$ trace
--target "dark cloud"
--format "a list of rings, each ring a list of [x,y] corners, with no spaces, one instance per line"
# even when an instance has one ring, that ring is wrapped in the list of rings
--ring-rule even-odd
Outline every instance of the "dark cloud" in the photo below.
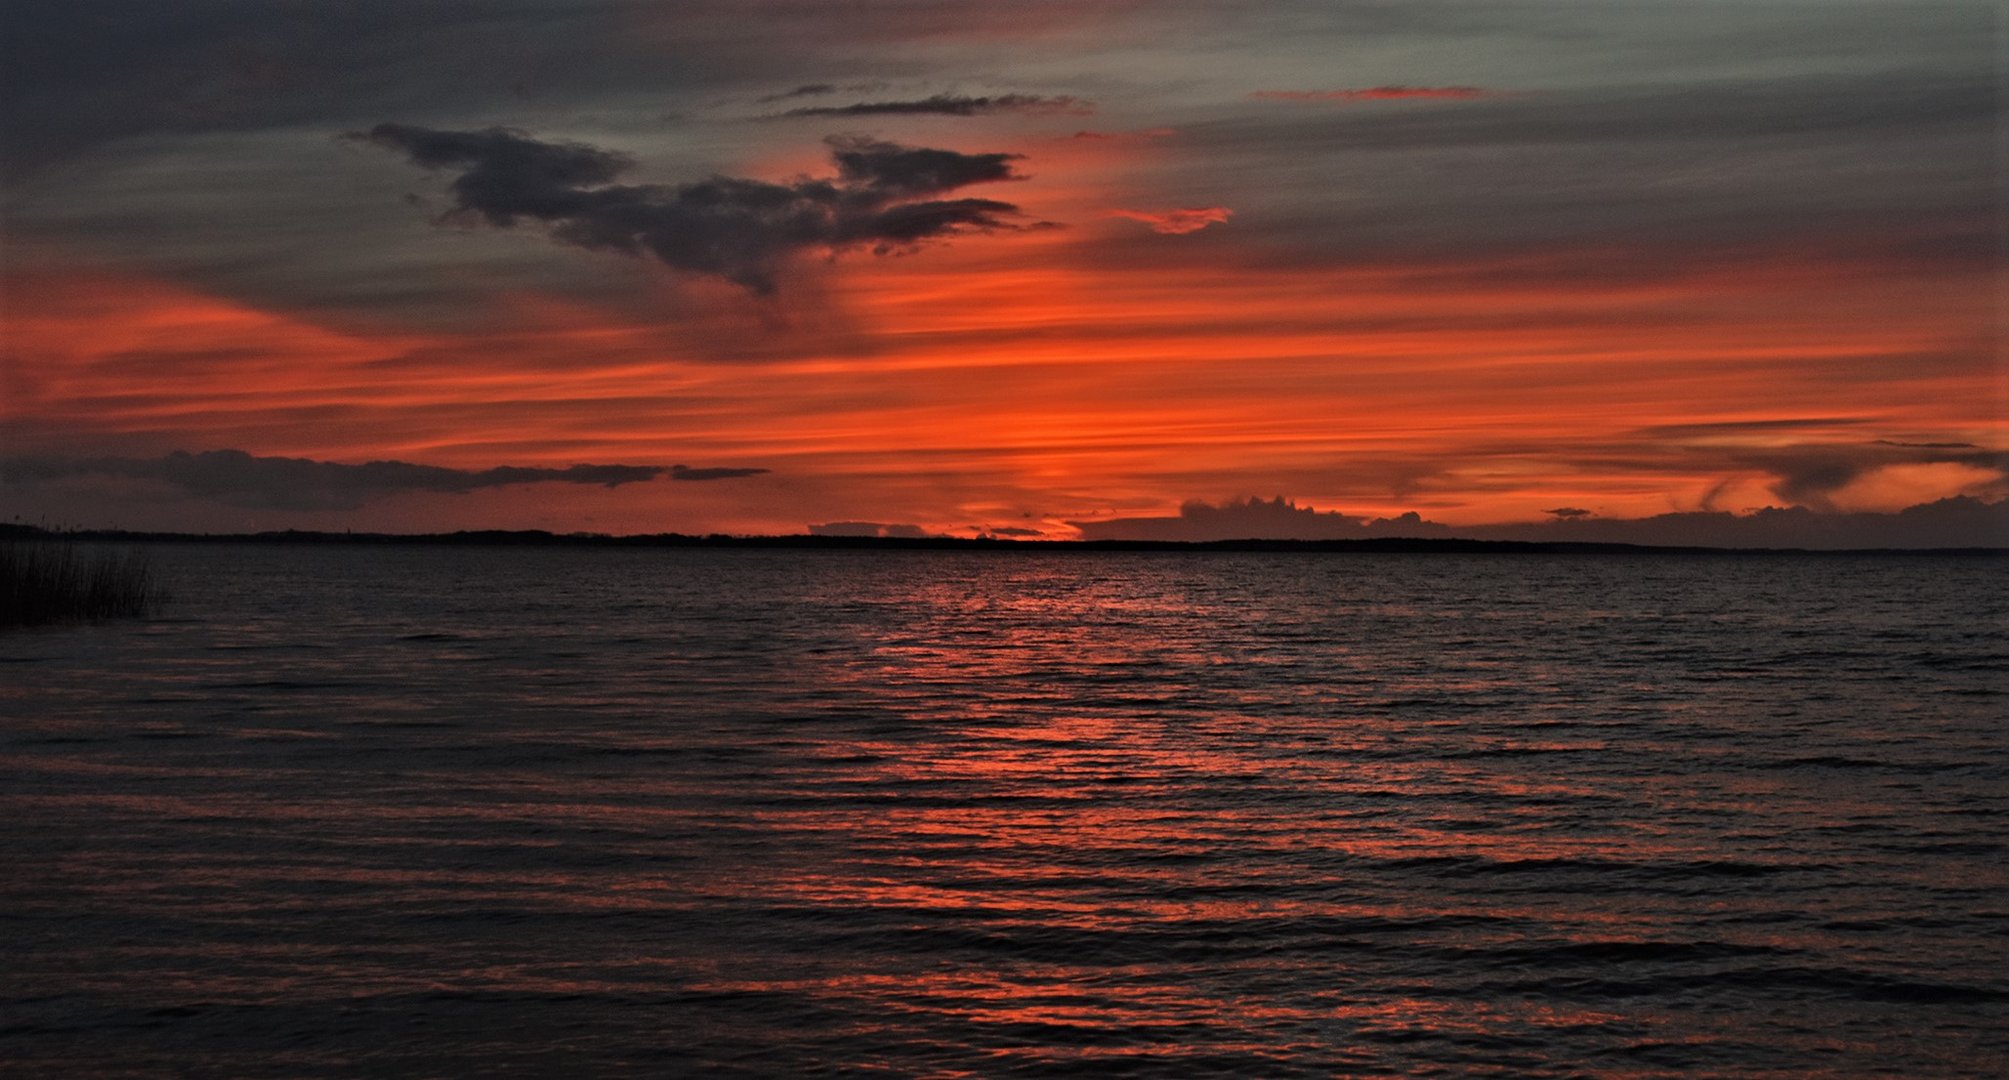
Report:
[[[1019,179],[1011,164],[1019,155],[1000,153],[970,154],[931,148],[912,148],[893,143],[854,137],[835,137],[828,140],[843,183],[879,197],[875,201],[928,196],[979,183]]]
[[[478,213],[495,226],[512,226],[520,216],[543,220],[567,219],[586,210],[592,196],[582,189],[607,185],[634,164],[626,156],[577,143],[537,141],[511,129],[493,128],[476,131],[446,131],[389,123],[347,137],[402,151],[416,164],[427,169],[460,168],[464,170],[449,186],[460,208]]]
[[[1072,96],[1042,96],[1015,93],[995,96],[969,96],[938,94],[923,99],[865,102],[842,106],[801,107],[779,114],[783,117],[823,117],[889,115],[928,115],[971,116],[1004,112],[1019,113],[1085,115],[1093,113],[1094,104]]]
[[[770,470],[763,468],[743,468],[721,467],[699,468],[678,464],[671,467],[668,474],[670,479],[680,481],[711,481],[768,474]]]
[[[719,176],[685,185],[616,185],[613,180],[632,166],[625,156],[578,143],[542,141],[510,128],[451,131],[388,123],[344,137],[400,151],[423,168],[462,170],[450,185],[458,210],[507,228],[526,218],[547,224],[556,240],[589,249],[650,256],[680,271],[724,278],[762,295],[773,291],[778,267],[791,253],[868,247],[883,252],[957,234],[1022,228],[1004,219],[1020,212],[1012,203],[980,198],[937,198],[970,185],[1020,179],[1011,164],[1018,155],[917,148],[855,136],[826,139],[839,172],[835,179],[800,178],[784,183]]]
[[[1641,519],[1573,517],[1517,525],[1451,526],[1426,520],[1412,512],[1393,518],[1370,519],[1298,506],[1286,499],[1231,501],[1218,507],[1198,501],[1184,504],[1178,516],[1067,522],[1089,540],[1214,541],[1248,539],[1334,540],[1385,538],[1455,538],[1516,541],[1557,541],[1741,548],[1908,548],[2009,547],[2009,500],[1988,501],[1962,496],[1914,506],[1894,513],[1824,513],[1804,508],[1767,508],[1745,515],[1709,511],[1665,514]]]
[[[1559,507],[1542,511],[1556,518],[1562,520],[1579,520],[1593,516],[1593,512],[1587,508],[1569,507]]]
[[[392,460],[354,464],[281,457],[258,457],[235,449],[197,453],[177,452],[157,458],[17,458],[0,462],[0,478],[10,484],[34,484],[79,477],[106,477],[154,481],[234,507],[276,510],[352,510],[376,500],[407,492],[462,494],[481,489],[551,482],[611,487],[652,480],[667,474],[676,479],[715,479],[763,473],[763,469],[694,469],[683,467],[584,464],[561,468],[503,466],[482,470],[464,470]]]

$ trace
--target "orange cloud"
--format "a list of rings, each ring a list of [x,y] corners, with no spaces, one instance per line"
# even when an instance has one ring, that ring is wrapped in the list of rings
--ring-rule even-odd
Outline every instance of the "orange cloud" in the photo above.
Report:
[[[1110,216],[1143,222],[1156,232],[1167,234],[1185,234],[1201,230],[1211,225],[1227,221],[1233,214],[1227,207],[1214,206],[1210,207],[1184,208],[1156,211],[1146,211],[1122,209],[1110,211]]]

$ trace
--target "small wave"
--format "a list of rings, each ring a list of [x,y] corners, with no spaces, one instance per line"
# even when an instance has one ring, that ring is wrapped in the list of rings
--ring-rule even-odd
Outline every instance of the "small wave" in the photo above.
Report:
[[[1975,985],[1891,976],[1853,969],[1790,966],[1735,969],[1703,973],[1657,973],[1646,979],[1591,978],[1569,975],[1482,984],[1487,992],[1530,993],[1561,996],[1579,1000],[1667,996],[1695,992],[1744,992],[1767,998],[1839,998],[1878,1003],[1979,1005],[2009,1000],[2009,986]]]
[[[341,689],[345,684],[333,682],[287,679],[265,679],[204,683],[201,688],[211,690],[258,690],[301,691]]]
[[[1688,942],[1650,941],[1600,941],[1572,942],[1549,945],[1520,945],[1460,951],[1464,954],[1502,965],[1555,966],[1577,964],[1693,963],[1757,956],[1791,955],[1801,951],[1793,948],[1716,941]]]
[[[1448,760],[1462,760],[1525,757],[1592,752],[1602,748],[1587,746],[1511,746],[1482,747],[1464,751],[1446,753],[1440,756]]]
[[[1418,856],[1386,860],[1393,868],[1429,870],[1445,876],[1563,873],[1617,874],[1664,878],[1713,877],[1752,878],[1822,868],[1815,864],[1766,864],[1728,860],[1691,860],[1667,862],[1640,861],[1636,862],[1605,859],[1566,857],[1503,859],[1472,855]]]
[[[1867,759],[1835,755],[1815,755],[1809,756],[1753,762],[1751,768],[1764,769],[1830,768],[1839,769],[1875,769],[1889,767],[1889,763]]]

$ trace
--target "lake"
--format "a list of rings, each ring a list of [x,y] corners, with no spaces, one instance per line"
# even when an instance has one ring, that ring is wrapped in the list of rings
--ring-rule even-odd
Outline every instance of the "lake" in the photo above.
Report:
[[[1462,1076],[1975,1077],[2009,1069],[2009,559],[1949,556],[1414,554],[517,548],[212,544],[148,547],[175,597],[156,619],[0,634],[1,1066],[11,1075]]]

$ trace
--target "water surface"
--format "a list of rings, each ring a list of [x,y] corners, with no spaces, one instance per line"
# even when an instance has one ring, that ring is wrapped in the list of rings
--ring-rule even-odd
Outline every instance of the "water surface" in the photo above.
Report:
[[[2009,1002],[2009,770],[2004,760],[2009,563],[1948,557],[1400,555],[217,546],[151,548],[178,597],[157,621],[33,630],[0,637],[1,1065],[19,1075],[964,1075],[1977,1076],[2005,1072]]]

